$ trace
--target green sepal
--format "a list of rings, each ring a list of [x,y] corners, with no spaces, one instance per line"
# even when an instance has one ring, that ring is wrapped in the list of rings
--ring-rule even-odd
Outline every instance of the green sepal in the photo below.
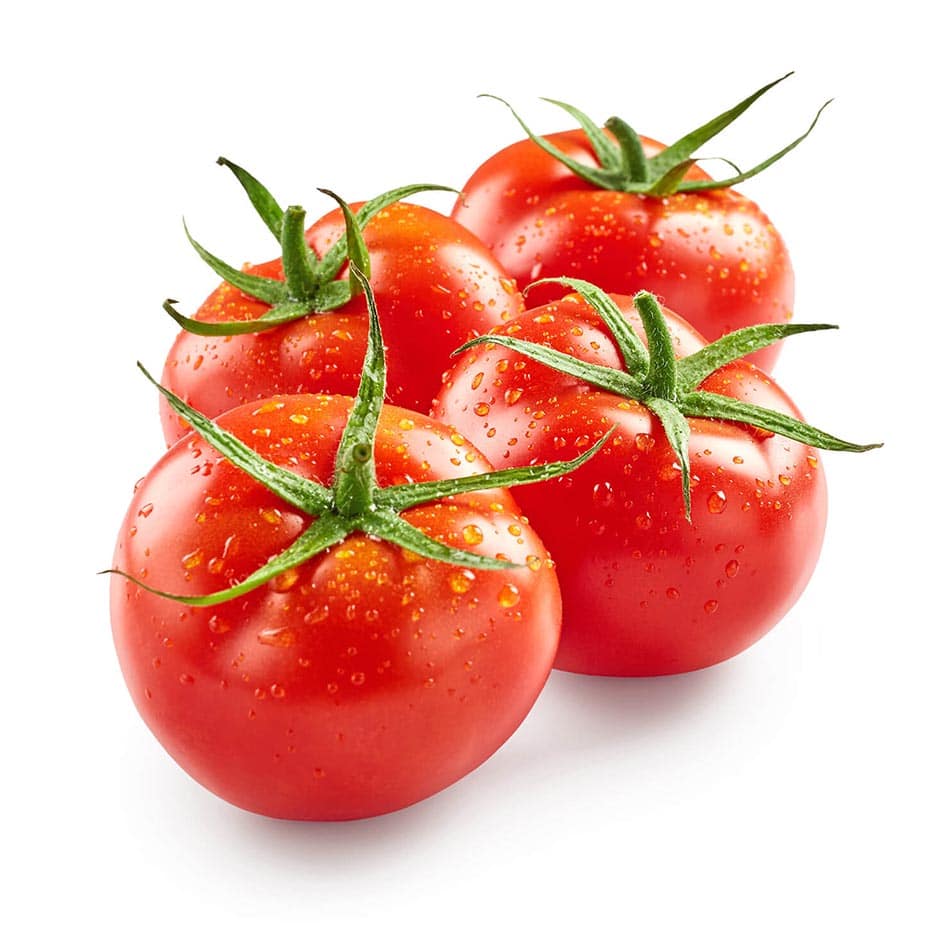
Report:
[[[455,188],[427,183],[403,186],[386,192],[366,202],[355,212],[354,217],[359,228],[364,228],[371,219],[387,207],[416,193],[427,191],[443,191],[458,193]],[[347,245],[345,235],[332,245],[319,262],[319,274],[321,279],[327,279],[335,276],[342,267],[347,255]]]
[[[319,188],[320,192],[325,194],[335,200],[344,214],[346,237],[346,255],[352,265],[363,273],[366,278],[371,278],[371,265],[369,253],[360,227],[349,205],[345,202],[334,192],[328,189]],[[357,296],[362,290],[362,284],[350,268],[349,284],[352,297]]]
[[[721,337],[695,353],[681,358],[677,363],[677,387],[680,392],[688,392],[695,388],[716,370],[782,339],[796,334],[839,328],[831,324],[796,324],[792,323],[776,324],[768,323],[741,328]]]
[[[643,396],[641,388],[623,371],[606,366],[595,365],[571,355],[541,344],[511,336],[490,334],[467,341],[452,353],[452,357],[474,347],[487,344],[502,347],[526,356],[548,367],[579,379],[595,387],[607,390],[624,397],[639,399]]]
[[[390,486],[377,492],[378,503],[399,511],[432,501],[481,490],[521,486],[568,475],[590,459],[603,448],[615,431],[615,425],[589,449],[570,461],[558,461],[501,470],[451,479]]]
[[[713,180],[701,180],[683,181],[678,188],[678,192],[692,192],[733,187],[757,175],[775,163],[805,140],[813,130],[824,110],[834,101],[830,99],[823,103],[805,132],[786,146],[763,161],[746,171],[738,173],[728,178]],[[725,161],[733,167],[734,163],[726,159],[718,159]]]
[[[787,79],[793,72],[789,72],[778,79],[766,84],[733,107],[723,112],[711,120],[688,133],[649,160],[650,172],[653,177],[659,177],[682,162],[691,159],[695,151],[716,136],[735,121],[739,117],[758,99],[773,87]]]
[[[795,441],[821,449],[860,453],[881,447],[883,443],[861,444],[849,442],[791,417],[767,408],[715,393],[700,390],[681,395],[677,403],[687,416],[741,422],[767,431],[782,435]]]
[[[286,299],[287,287],[283,281],[250,274],[232,267],[208,251],[193,238],[185,223],[184,227],[187,238],[192,246],[204,262],[224,281],[247,295],[266,303],[274,305]]]
[[[216,605],[233,600],[259,587],[289,569],[305,562],[317,554],[345,539],[350,531],[348,525],[344,519],[335,514],[325,513],[316,520],[285,550],[273,557],[263,566],[239,583],[218,592],[201,596],[193,596],[174,594],[149,586],[128,573],[114,569],[103,572],[117,574],[146,590],[167,599],[193,606],[204,607]]]
[[[289,301],[277,303],[259,319],[221,322],[209,322],[186,317],[174,308],[175,300],[167,300],[162,304],[164,309],[178,324],[183,329],[197,335],[209,337],[227,337],[262,332],[283,324],[295,321],[310,314],[337,308],[350,298],[349,282],[340,280],[324,286],[316,297],[317,304]]]
[[[554,277],[537,280],[526,286],[523,291],[524,296],[528,296],[532,287],[545,284],[558,284],[567,286],[581,295],[592,305],[609,330],[620,352],[623,364],[627,372],[633,375],[644,374],[649,364],[649,355],[645,346],[610,295],[591,282],[577,278],[565,277]]]
[[[610,162],[610,167],[597,167],[584,164],[574,159],[542,137],[535,134],[507,101],[498,96],[485,93],[478,97],[495,99],[505,105],[531,141],[569,169],[580,178],[606,190],[615,190],[619,181],[615,162]],[[571,106],[566,108],[572,115],[581,114]],[[563,107],[562,103],[548,100]]]
[[[610,170],[618,170],[622,167],[619,152],[614,144],[593,119],[579,109],[567,103],[549,98],[545,98],[541,100],[557,106],[565,111],[578,122],[587,136],[599,162],[603,169]]]
[[[258,179],[241,167],[223,157],[218,157],[217,163],[228,168],[237,178],[260,217],[278,242],[281,240],[283,221],[283,210],[274,197]]]
[[[213,421],[187,404],[175,394],[158,383],[139,362],[137,367],[168,401],[173,410],[231,463],[285,501],[300,510],[312,516],[317,516],[330,508],[332,496],[327,488],[264,459],[235,436],[221,428]]]
[[[375,487],[374,444],[385,393],[386,371],[384,348],[379,317],[374,297],[368,279],[354,264],[350,264],[350,271],[358,282],[366,296],[369,318],[367,346],[357,395],[337,450],[333,486],[336,507],[348,517],[363,514],[373,504]]]
[[[381,508],[366,513],[361,519],[359,528],[370,534],[393,543],[421,556],[461,567],[492,570],[515,568],[522,565],[505,560],[500,560],[463,550],[441,542],[429,536],[400,517],[392,510]]]
[[[690,459],[688,451],[690,438],[690,428],[684,414],[673,402],[659,398],[646,398],[643,404],[653,412],[661,423],[668,441],[678,460],[681,469],[682,491],[686,520],[691,521]]]

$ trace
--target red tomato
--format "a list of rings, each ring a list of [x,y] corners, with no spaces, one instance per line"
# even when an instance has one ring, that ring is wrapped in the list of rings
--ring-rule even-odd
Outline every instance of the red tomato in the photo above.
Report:
[[[682,468],[657,417],[640,403],[557,372],[503,346],[503,336],[539,343],[599,366],[623,369],[617,346],[590,305],[577,296],[531,309],[497,333],[497,342],[468,350],[448,373],[432,414],[472,440],[495,465],[521,465],[567,458],[617,425],[611,441],[590,462],[566,478],[515,489],[515,496],[556,562],[564,603],[563,627],[556,668],[599,675],[657,675],[684,672],[720,662],[749,647],[777,622],[800,595],[818,559],[826,516],[826,488],[817,453],[812,447],[737,422],[688,418],[692,508],[690,523],[683,507]],[[800,417],[792,401],[769,377],[749,363],[740,360],[715,371],[699,388]],[[665,310],[677,357],[697,351],[705,342],[684,320]],[[640,336],[643,326],[629,298],[613,297]]]
[[[587,181],[531,139],[522,140],[486,159],[464,187],[451,216],[482,239],[521,286],[541,278],[565,276],[584,279],[608,291],[631,295],[646,288],[712,340],[745,326],[790,320],[793,311],[794,277],[786,245],[769,219],[754,202],[728,187],[655,194],[627,192],[618,182],[610,186],[606,169],[606,182]],[[545,141],[579,166],[600,171],[604,168],[586,131],[577,129],[544,136]],[[692,147],[698,147],[744,111],[768,86],[691,135],[701,137]],[[755,353],[751,361],[768,370],[776,360],[779,344]],[[635,137],[647,162],[665,148],[652,139]],[[711,179],[693,164],[676,187]],[[541,288],[531,299],[533,305],[559,297],[555,288]],[[617,140],[611,130],[598,130],[612,150]]]
[[[363,232],[371,263],[372,281],[386,339],[390,342],[388,401],[421,411],[427,411],[451,352],[466,340],[515,315],[523,308],[514,284],[480,241],[456,222],[427,208],[398,202],[381,211],[366,224]],[[280,393],[322,392],[355,395],[366,349],[367,315],[365,298],[361,295],[335,310],[313,314],[259,333],[205,338],[182,330],[172,347],[164,368],[162,383],[210,418],[242,403]],[[271,308],[224,282],[200,307],[194,317],[202,322],[225,322],[258,319]],[[342,212],[334,209],[307,230],[307,241],[319,256],[346,233]],[[160,416],[168,445],[178,439],[188,426],[163,402]],[[283,279],[283,265],[277,260],[247,269],[254,275]]]
[[[241,597],[206,609],[161,598],[116,574],[112,584],[112,621],[121,666],[136,706],[161,743],[192,777],[231,803],[255,812],[290,819],[342,820],[370,816],[406,806],[442,789],[480,764],[511,735],[532,705],[547,677],[556,648],[561,613],[557,581],[543,546],[505,489],[492,489],[406,509],[403,519],[454,547],[527,565],[521,569],[473,571],[422,557],[360,532]],[[228,462],[196,435],[179,441],[140,483],[119,535],[115,567],[158,589],[200,597],[246,578],[296,539],[312,521]],[[218,421],[269,461],[323,484],[332,482],[334,456],[353,401],[341,396],[295,395],[235,408]],[[375,442],[375,465],[381,487],[488,471],[483,457],[449,429],[413,412],[385,406]]]

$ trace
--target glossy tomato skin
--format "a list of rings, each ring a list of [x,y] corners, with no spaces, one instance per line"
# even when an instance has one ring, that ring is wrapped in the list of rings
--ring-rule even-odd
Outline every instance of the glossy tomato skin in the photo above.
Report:
[[[743,326],[790,320],[793,311],[794,277],[785,243],[771,222],[755,203],[731,189],[676,194],[660,198],[599,189],[582,180],[528,139],[501,150],[477,169],[456,203],[452,216],[482,239],[521,288],[536,279],[563,276],[583,278],[610,292],[629,294],[645,289],[691,323],[710,340]],[[584,132],[577,130],[546,136],[557,147],[583,164],[597,164]],[[753,355],[750,360],[765,370],[772,368],[780,347],[774,344]],[[532,306],[561,296],[555,286],[541,286],[530,294]],[[661,147],[654,141],[642,140],[647,154],[654,154]],[[693,167],[689,179],[708,179],[705,173]]]
[[[493,463],[517,465],[569,458],[617,425],[612,441],[570,477],[516,489],[515,496],[555,560],[563,596],[563,628],[555,667],[594,675],[650,676],[692,671],[735,656],[765,634],[796,601],[814,570],[827,516],[825,481],[815,449],[736,423],[691,418],[692,522],[685,519],[679,466],[658,420],[639,405],[543,367],[497,344],[468,351],[449,372],[432,414],[477,444]],[[597,364],[622,367],[614,344],[586,303],[573,296],[529,311],[504,331],[558,349]],[[701,387],[799,416],[793,402],[762,372],[745,361],[719,370]],[[704,341],[689,325],[666,310],[679,356],[696,350]],[[642,331],[629,297],[614,296],[637,330]]]
[[[510,570],[476,572],[425,559],[360,533],[242,598],[211,608],[190,607],[157,596],[118,576],[113,576],[111,608],[115,645],[132,698],[145,721],[173,758],[205,787],[237,806],[268,816],[300,820],[347,820],[385,813],[416,802],[451,784],[481,763],[509,737],[532,706],[551,669],[561,620],[558,583],[545,549],[506,491],[492,489],[405,511],[404,519],[453,546],[530,565]],[[290,544],[306,525],[306,518],[240,472],[197,437],[181,439],[139,484],[118,538],[114,565],[158,589],[192,595],[208,594],[244,577]],[[326,396],[287,396],[234,409],[219,422],[270,460],[326,483],[352,399]],[[451,431],[421,415],[385,406],[379,431],[376,461],[380,485],[463,475],[489,470],[482,457]]]
[[[425,413],[440,385],[440,375],[452,351],[463,342],[518,314],[524,304],[515,286],[480,240],[448,217],[423,207],[398,202],[377,214],[363,229],[371,263],[371,279],[388,348],[388,401]],[[337,310],[304,318],[261,333],[222,337],[202,337],[182,330],[175,340],[165,364],[162,383],[210,418],[237,405],[282,393],[320,392],[354,395],[358,387],[365,350],[368,321],[365,297],[360,295]],[[200,307],[194,318],[212,323],[260,318],[270,307],[222,283]],[[337,209],[311,225],[306,238],[319,255],[345,234],[343,214]],[[187,430],[186,424],[162,401],[161,418],[167,444],[171,444]],[[279,279],[283,276],[280,260],[250,267],[248,272]]]

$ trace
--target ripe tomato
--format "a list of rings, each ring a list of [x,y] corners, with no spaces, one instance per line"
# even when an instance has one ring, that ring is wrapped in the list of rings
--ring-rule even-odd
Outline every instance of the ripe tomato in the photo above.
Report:
[[[547,544],[557,568],[565,604],[556,668],[599,675],[660,675],[694,670],[730,658],[756,641],[783,616],[801,593],[817,561],[826,519],[826,486],[816,449],[741,421],[688,417],[676,451],[660,418],[671,410],[654,399],[624,395],[541,364],[524,351],[532,342],[583,361],[608,384],[642,387],[643,366],[633,378],[599,312],[582,298],[574,295],[531,309],[468,352],[447,372],[432,415],[456,428],[497,465],[545,462],[568,456],[615,425],[615,434],[594,459],[567,478],[515,489],[517,501]],[[696,372],[697,394],[679,398],[685,414],[713,395],[730,396],[724,408],[753,421],[765,409],[800,419],[793,402],[769,377],[746,361],[731,362],[732,352],[708,378]],[[682,357],[699,351],[705,342],[690,324],[664,309],[679,380],[687,373]],[[629,297],[612,296],[618,315],[643,337],[642,321]],[[818,443],[846,450],[863,450],[856,446],[809,429]],[[690,506],[690,522],[683,492],[683,458]],[[670,387],[671,401],[688,388]]]
[[[603,131],[571,106],[567,111],[585,121],[585,128],[517,142],[485,160],[464,187],[451,216],[482,239],[521,286],[539,278],[567,276],[585,279],[609,291],[629,295],[646,288],[712,340],[744,326],[790,320],[793,311],[794,279],[788,251],[779,233],[758,205],[729,187],[708,188],[710,176],[690,163],[690,152],[735,118],[769,86],[718,119],[692,134],[689,150],[673,146],[674,156],[663,155],[664,147],[652,139],[634,137],[634,146],[619,148],[613,130],[635,135],[625,124],[614,118]],[[607,167],[607,156],[640,149],[641,181]],[[776,360],[779,346],[771,346],[753,356],[754,363],[768,370]],[[555,289],[541,288],[531,300],[534,305],[557,298]],[[680,178],[660,184],[660,179],[677,164]],[[537,143],[542,141],[560,154],[551,154]],[[579,176],[587,168],[593,181]],[[664,161],[653,169],[648,162]]]
[[[420,206],[395,202],[380,211],[363,227],[374,289],[386,337],[390,344],[388,401],[425,412],[440,384],[440,374],[454,348],[522,310],[522,300],[513,283],[478,239],[452,219]],[[320,392],[355,395],[366,349],[367,315],[365,296],[358,295],[334,309],[312,313],[263,331],[238,335],[205,337],[183,330],[177,337],[165,362],[162,383],[211,418],[234,406],[274,394]],[[203,323],[241,322],[263,318],[273,307],[225,282],[199,307],[193,319]],[[307,244],[320,256],[346,235],[342,210],[337,209],[315,222],[306,233]],[[186,429],[185,423],[163,403],[161,420],[167,444],[173,443]],[[276,260],[247,268],[249,275],[284,280],[284,264]]]
[[[529,565],[520,569],[482,571],[431,560],[359,531],[238,599],[204,608],[159,597],[120,576],[113,577],[112,622],[121,666],[137,709],[165,748],[190,775],[225,800],[254,812],[290,819],[340,820],[369,816],[404,807],[445,787],[476,767],[508,738],[532,706],[551,668],[560,624],[560,598],[555,575],[538,535],[526,524],[507,490],[495,489],[422,505],[404,512],[404,519],[434,537],[465,550]],[[162,590],[208,595],[251,574],[302,534],[312,520],[272,494],[195,436],[180,440],[140,483],[120,532],[115,555],[116,568]],[[332,480],[333,457],[353,401],[345,397],[294,395],[234,408],[218,421],[266,459],[324,485]],[[490,470],[480,454],[445,427],[413,412],[387,406],[383,408],[374,457],[380,486],[455,477]]]

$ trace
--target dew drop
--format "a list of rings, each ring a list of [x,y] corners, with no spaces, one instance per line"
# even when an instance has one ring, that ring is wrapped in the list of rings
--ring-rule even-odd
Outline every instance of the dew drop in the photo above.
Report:
[[[148,503],[143,506],[138,512],[138,517],[146,518],[152,514],[154,507],[154,503]]]
[[[523,394],[523,388],[513,388],[506,390],[504,395],[505,403],[511,406],[519,401]]]
[[[208,621],[208,627],[211,632],[217,634],[225,634],[230,631],[231,627],[229,623],[218,615],[214,614]]]
[[[449,580],[449,584],[452,590],[458,594],[463,594],[469,591],[473,585],[476,577],[473,571],[466,569],[452,574]]]
[[[324,603],[317,606],[312,610],[304,615],[303,622],[309,625],[317,624],[323,621],[328,617],[330,611],[328,603]]]
[[[258,642],[262,645],[285,648],[291,647],[296,644],[296,637],[292,630],[287,628],[274,628],[260,631],[257,636]]]
[[[737,560],[730,560],[725,567],[725,572],[728,577],[732,578],[737,575],[740,565]]]
[[[299,577],[299,573],[297,569],[291,568],[277,575],[272,581],[273,587],[276,591],[283,592],[287,591],[297,584]]]
[[[478,372],[473,378],[471,382],[471,389],[476,390],[480,387],[483,381],[484,376],[484,372]]]
[[[719,490],[710,494],[707,501],[707,507],[710,513],[715,514],[720,514],[725,510],[727,503],[727,499],[725,493]]]
[[[189,570],[199,566],[203,559],[203,552],[200,550],[195,550],[183,557],[181,562],[183,567]]]
[[[179,682],[184,685],[189,685],[194,683],[194,677],[187,673],[182,673],[179,677]]]
[[[520,600],[520,593],[518,588],[514,585],[509,583],[502,586],[498,594],[498,603],[504,608],[511,608],[518,604]]]
[[[597,483],[593,488],[593,503],[600,507],[609,507],[614,504],[615,498],[612,486],[610,482]]]
[[[483,533],[479,527],[473,524],[469,524],[464,527],[462,531],[462,535],[465,542],[469,545],[476,545],[481,543],[484,538]]]
[[[365,674],[362,672],[355,672],[350,676],[350,680],[352,684],[356,686],[360,686],[364,684],[365,680]]]
[[[490,411],[490,407],[489,403],[483,402],[479,402],[473,407],[474,414],[480,417],[484,417],[488,415]]]
[[[666,597],[670,600],[676,600],[680,598],[680,591],[675,587],[668,587],[666,590]]]
[[[712,599],[705,602],[704,606],[704,610],[708,615],[712,614],[717,611],[718,605],[718,601]]]

